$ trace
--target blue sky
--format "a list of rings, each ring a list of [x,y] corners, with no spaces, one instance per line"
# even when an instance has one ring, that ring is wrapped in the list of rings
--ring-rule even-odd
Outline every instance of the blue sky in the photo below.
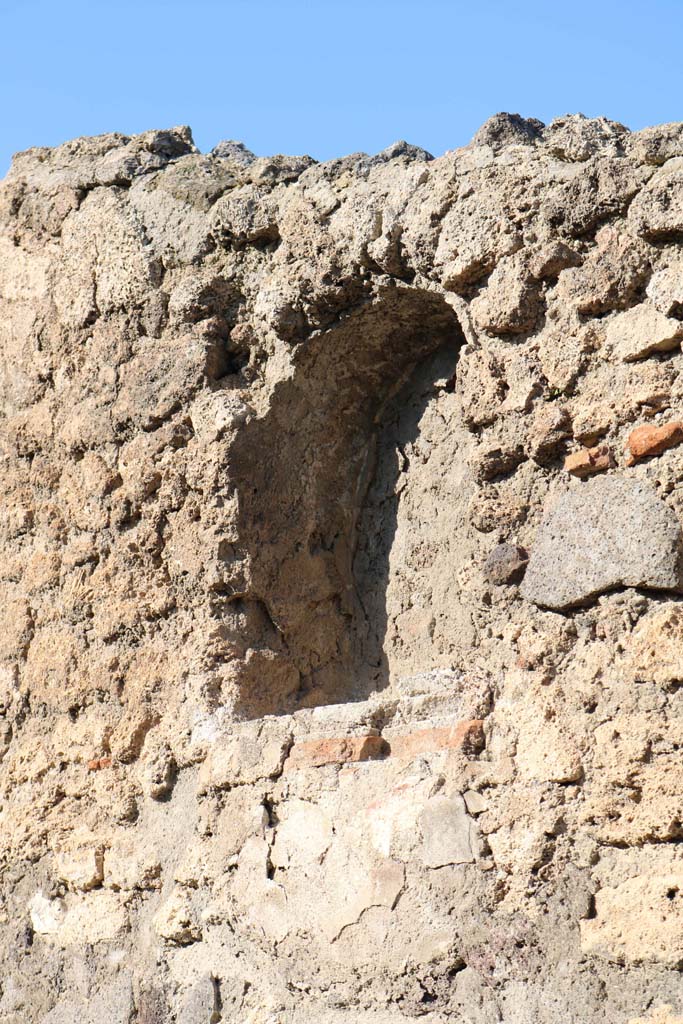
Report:
[[[683,118],[683,1],[530,0],[520,3],[497,0],[342,0],[230,0],[85,2],[81,0],[0,0],[0,175],[6,171],[12,152],[34,145],[53,145],[75,136],[117,130],[129,133],[188,122],[202,151],[224,138],[240,138],[261,156],[277,152],[308,153],[320,160],[359,150],[374,152],[402,137],[437,154],[465,143],[488,116],[502,109],[547,120],[570,111],[608,115],[633,127]]]

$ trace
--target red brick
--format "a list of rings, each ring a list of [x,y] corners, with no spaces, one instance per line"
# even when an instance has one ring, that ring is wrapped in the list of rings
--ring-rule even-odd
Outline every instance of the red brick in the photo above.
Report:
[[[341,764],[366,761],[385,757],[389,752],[388,744],[381,736],[375,735],[332,737],[295,743],[285,765],[286,769],[296,769],[308,767],[318,767],[329,764]]]
[[[378,735],[330,737],[295,743],[285,764],[285,770],[291,770],[335,764],[341,765],[385,758],[389,756],[405,759],[412,759],[424,754],[450,749],[459,749],[467,753],[476,753],[482,750],[485,744],[482,719],[460,721],[453,726],[434,727],[392,737],[389,741]]]
[[[572,475],[582,478],[607,470],[612,464],[611,454],[605,445],[592,448],[579,450],[568,455],[565,460],[564,469]]]
[[[466,752],[477,752],[483,749],[485,742],[483,727],[483,720],[463,720],[454,725],[421,730],[391,738],[391,755],[401,758],[411,759],[423,754],[445,749],[461,749]]]
[[[632,431],[628,439],[628,447],[631,455],[630,464],[647,457],[660,454],[664,451],[683,442],[683,421],[674,421],[661,426],[643,425]]]

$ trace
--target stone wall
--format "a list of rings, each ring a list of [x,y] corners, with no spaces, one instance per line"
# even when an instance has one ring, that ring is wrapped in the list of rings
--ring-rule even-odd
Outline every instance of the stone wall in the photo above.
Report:
[[[683,519],[683,124],[632,132],[613,122],[570,115],[549,125],[498,114],[466,146],[437,159],[408,144],[319,164],[306,157],[256,158],[237,143],[198,154],[188,129],[87,139],[19,154],[0,189],[0,546],[0,1019],[11,1024],[390,1024],[419,1019],[427,1024],[680,1024],[683,1019],[683,574],[681,530]]]

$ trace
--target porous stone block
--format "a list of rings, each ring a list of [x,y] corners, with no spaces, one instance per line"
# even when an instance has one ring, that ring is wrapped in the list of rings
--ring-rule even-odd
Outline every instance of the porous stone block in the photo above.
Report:
[[[643,303],[619,314],[609,321],[605,338],[616,358],[629,362],[638,360],[658,352],[670,351],[680,346],[683,333],[683,323],[660,312],[654,304]]]
[[[680,969],[683,964],[683,873],[666,875],[644,875],[634,877],[616,886],[603,888],[595,897],[596,917],[581,922],[581,946],[584,953],[622,964],[656,963]]]

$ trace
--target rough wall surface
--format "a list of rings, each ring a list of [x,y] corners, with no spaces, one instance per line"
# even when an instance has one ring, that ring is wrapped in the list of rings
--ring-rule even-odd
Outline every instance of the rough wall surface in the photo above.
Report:
[[[499,114],[465,148],[436,159],[408,144],[321,164],[299,157],[256,158],[232,142],[201,156],[186,129],[90,139],[20,154],[0,189],[0,930],[0,1019],[8,1024],[388,1024],[416,1020],[429,1024],[681,1024],[683,1017],[683,584],[681,559],[683,511],[683,124],[632,132],[613,122],[569,116],[549,125]]]

